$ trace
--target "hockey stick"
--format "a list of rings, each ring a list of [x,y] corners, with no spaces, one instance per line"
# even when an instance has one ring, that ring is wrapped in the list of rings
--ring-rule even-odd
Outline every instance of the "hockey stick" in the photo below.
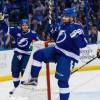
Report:
[[[52,20],[52,0],[49,0],[49,24],[51,24]]]
[[[97,56],[93,58],[80,67],[77,69],[71,72],[71,74],[73,74],[81,69],[91,62],[97,58]]]

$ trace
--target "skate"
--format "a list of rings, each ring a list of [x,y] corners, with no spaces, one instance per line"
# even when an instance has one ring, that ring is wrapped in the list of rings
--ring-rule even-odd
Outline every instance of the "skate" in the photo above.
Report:
[[[9,93],[11,96],[14,92],[16,88],[13,88],[12,91],[9,92]]]
[[[37,86],[38,80],[38,78],[31,78],[31,79],[26,82],[27,81],[24,81],[20,84],[25,85],[30,85]]]

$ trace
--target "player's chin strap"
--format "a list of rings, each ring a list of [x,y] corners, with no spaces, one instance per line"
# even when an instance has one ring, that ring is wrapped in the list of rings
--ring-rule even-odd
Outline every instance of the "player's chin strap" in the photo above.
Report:
[[[80,67],[72,71],[71,74],[73,74],[81,69],[91,62],[97,58],[97,56],[93,58]]]

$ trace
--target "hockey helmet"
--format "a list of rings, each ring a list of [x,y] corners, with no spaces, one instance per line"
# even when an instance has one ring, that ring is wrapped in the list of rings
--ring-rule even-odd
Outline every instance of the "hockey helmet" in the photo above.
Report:
[[[65,8],[62,15],[65,16],[72,17],[76,17],[77,15],[76,9],[74,8]]]
[[[29,26],[29,20],[27,19],[22,19],[21,21],[21,25],[25,24]]]

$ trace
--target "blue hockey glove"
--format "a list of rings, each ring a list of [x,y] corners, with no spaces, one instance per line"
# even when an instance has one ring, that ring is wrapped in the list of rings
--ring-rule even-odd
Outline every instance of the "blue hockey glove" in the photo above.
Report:
[[[58,32],[60,29],[60,27],[59,23],[55,23],[57,24],[49,24],[48,27],[48,31],[52,32],[50,33]]]
[[[58,23],[56,23],[54,27],[54,29],[56,32],[60,31],[60,24]]]

